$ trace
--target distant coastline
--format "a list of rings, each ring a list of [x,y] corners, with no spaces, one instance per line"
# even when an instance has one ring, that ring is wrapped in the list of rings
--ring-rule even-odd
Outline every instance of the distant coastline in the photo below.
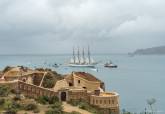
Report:
[[[165,55],[165,46],[160,46],[158,47],[154,47],[143,49],[138,49],[132,53],[127,53],[130,55]]]

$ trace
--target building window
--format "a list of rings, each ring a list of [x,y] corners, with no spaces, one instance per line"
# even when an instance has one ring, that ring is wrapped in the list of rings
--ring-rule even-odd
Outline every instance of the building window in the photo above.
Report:
[[[112,104],[114,104],[114,100],[112,100]]]
[[[109,104],[111,104],[111,100],[109,100]]]
[[[86,89],[88,88],[84,87],[82,88]]]
[[[78,80],[79,85],[80,84],[80,80]]]
[[[73,84],[71,83],[69,83],[69,86],[73,86]]]
[[[104,100],[104,104],[106,104],[106,100]]]
[[[96,100],[96,104],[98,104],[98,100]]]
[[[102,100],[100,100],[100,104],[102,104]]]

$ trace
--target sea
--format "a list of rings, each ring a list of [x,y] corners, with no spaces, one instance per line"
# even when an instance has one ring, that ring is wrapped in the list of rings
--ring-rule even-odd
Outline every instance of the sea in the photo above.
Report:
[[[21,65],[26,66],[32,68],[39,68],[43,67],[46,68],[50,68],[62,74],[70,73],[73,71],[79,71],[88,72],[94,75],[105,83],[106,91],[117,91],[120,95],[120,107],[121,111],[126,110],[131,112],[140,113],[145,111],[145,109],[150,110],[147,100],[153,98],[157,100],[153,105],[154,110],[159,114],[165,114],[165,55],[150,55],[134,56],[130,56],[126,54],[96,54],[91,56],[100,63],[96,67],[96,69],[90,68],[71,68],[66,66],[72,56],[69,54],[59,54],[57,55],[0,55],[0,70],[3,70],[7,66],[16,66]],[[115,64],[118,65],[118,68],[105,68],[103,64],[110,60]],[[59,68],[51,66],[54,64],[60,64]]]

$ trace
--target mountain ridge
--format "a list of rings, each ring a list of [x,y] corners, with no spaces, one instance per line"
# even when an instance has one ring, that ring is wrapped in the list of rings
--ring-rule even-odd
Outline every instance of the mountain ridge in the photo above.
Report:
[[[128,54],[139,55],[165,55],[165,46],[156,46],[158,47],[154,47],[142,49],[138,49],[133,52],[134,53],[130,53]]]

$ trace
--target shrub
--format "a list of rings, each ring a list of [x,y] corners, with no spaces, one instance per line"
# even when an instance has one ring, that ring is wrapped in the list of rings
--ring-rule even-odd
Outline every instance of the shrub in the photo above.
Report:
[[[47,111],[46,110],[46,114],[63,114],[63,110],[62,103],[60,102],[56,102],[55,104],[50,107],[53,108]]]
[[[56,102],[55,104],[50,107],[53,108],[55,110],[63,111],[61,110],[63,110],[62,103],[60,102]]]
[[[10,90],[8,86],[0,86],[0,97],[4,97],[8,96],[8,95],[10,92]]]
[[[23,107],[17,102],[13,101],[11,105],[11,108],[16,109],[21,109]]]
[[[34,113],[39,113],[41,111],[38,109],[39,108],[33,110]]]
[[[80,102],[79,104],[79,108],[86,110],[91,106],[87,103],[85,102]]]
[[[82,113],[75,111],[71,111],[73,112],[63,112],[63,114],[80,114]]]
[[[90,105],[88,105],[90,104],[84,101],[81,101],[79,104],[79,108],[86,110],[92,113],[97,114],[97,112],[100,112],[98,110]]]
[[[63,113],[57,112],[56,111],[52,109],[45,112],[47,113],[44,114],[61,114]]]
[[[15,101],[21,100],[21,99],[20,95],[16,95],[13,99]]]
[[[76,111],[72,111],[72,112],[68,114],[82,114]]]
[[[71,100],[69,101],[68,102],[68,103],[74,106],[78,106],[80,101],[76,100]]]
[[[53,97],[49,97],[48,100],[49,104],[53,104],[57,102],[59,102],[59,98],[56,96],[51,96]]]
[[[3,114],[16,114],[18,112],[14,109],[10,109],[8,110]]]
[[[56,96],[49,97],[45,96],[41,96],[37,98],[36,101],[41,104],[53,104],[57,102],[59,102],[59,98]]]
[[[11,109],[12,105],[12,102],[10,100],[6,100],[4,106],[5,109],[7,110]]]
[[[33,103],[25,105],[24,110],[25,110],[29,111],[34,110],[38,108],[36,104],[31,104]]]
[[[9,66],[6,66],[2,72],[4,73],[10,70],[11,69],[13,68]]]
[[[3,105],[5,103],[5,99],[0,99],[0,105]]]
[[[40,96],[35,100],[39,103],[42,104],[47,104],[47,103],[49,99],[47,96]]]
[[[44,77],[43,83],[43,87],[47,88],[51,88],[54,87],[56,80],[54,76],[53,76],[49,73],[45,75],[47,76]]]

